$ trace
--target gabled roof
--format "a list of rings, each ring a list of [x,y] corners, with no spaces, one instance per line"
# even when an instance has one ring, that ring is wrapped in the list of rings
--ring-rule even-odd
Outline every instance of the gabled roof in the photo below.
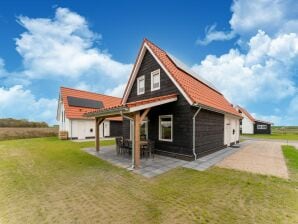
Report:
[[[241,112],[247,116],[248,118],[249,119],[253,122],[255,122],[255,118],[245,109],[241,107],[238,105],[235,107],[238,108],[240,111]]]
[[[236,109],[232,106],[218,90],[212,85],[202,78],[188,71],[181,64],[177,59],[170,55],[166,52],[158,47],[147,39],[144,39],[143,43],[139,53],[131,75],[125,90],[124,95],[122,100],[122,104],[125,104],[132,87],[133,83],[135,79],[142,60],[146,50],[150,52],[179,90],[189,103],[191,105],[198,105],[204,108],[211,110],[217,111],[223,113],[234,114],[232,115],[240,116]]]
[[[83,114],[90,112],[95,110],[95,108],[86,107],[74,106],[70,106],[67,97],[74,97],[82,99],[93,100],[102,102],[104,107],[111,107],[120,104],[121,100],[121,98],[109,96],[101,94],[86,91],[74,89],[73,88],[61,87],[60,90],[60,99],[63,103],[65,111],[65,116],[69,119],[86,119],[86,117],[83,117]],[[114,118],[110,118],[107,120],[122,120],[122,118],[120,117],[116,117]]]

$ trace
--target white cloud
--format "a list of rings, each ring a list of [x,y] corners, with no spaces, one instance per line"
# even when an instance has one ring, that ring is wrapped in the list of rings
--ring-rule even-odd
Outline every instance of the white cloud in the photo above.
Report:
[[[27,31],[22,33],[20,37],[16,39],[17,50],[23,58],[23,62],[25,69],[24,74],[31,79],[38,78],[43,78],[48,79],[52,77],[57,77],[78,78],[87,73],[95,73],[99,75],[104,75],[113,78],[121,79],[127,76],[132,68],[132,64],[126,64],[113,60],[111,55],[102,51],[94,45],[96,42],[101,39],[100,35],[93,32],[89,29],[87,20],[78,14],[66,8],[57,8],[54,19],[19,17],[19,22]]]
[[[209,54],[200,64],[193,65],[192,69],[206,79],[215,84],[230,100],[239,104],[246,104],[249,102],[257,102],[269,100],[280,100],[288,96],[292,96],[296,93],[297,88],[293,79],[293,75],[290,71],[291,65],[297,61],[298,53],[297,49],[298,45],[298,38],[296,34],[284,34],[272,39],[262,31],[259,31],[257,35],[251,38],[249,42],[249,51],[245,54],[236,49],[231,49],[228,53],[217,57]]]
[[[206,45],[214,41],[221,40],[229,40],[233,38],[237,35],[241,38],[248,39],[252,36],[256,34],[257,30],[262,30],[271,35],[295,32],[297,32],[298,26],[297,12],[298,8],[298,2],[295,0],[258,0],[254,1],[240,0],[234,0],[231,8],[232,16],[229,22],[230,26],[230,31],[219,31],[215,30],[214,24],[210,29],[207,29],[205,40],[201,41],[200,40],[197,42]]]
[[[105,94],[118,97],[122,97],[123,96],[126,85],[126,83],[121,83],[123,84],[120,84],[114,88],[111,88],[106,90]]]
[[[205,38],[202,40],[198,39],[196,43],[200,45],[207,45],[212,42],[215,41],[221,41],[230,40],[234,38],[236,36],[234,32],[232,31],[227,32],[221,31],[217,31],[216,28],[216,24],[211,25],[213,26],[207,27],[206,26],[205,34]]]
[[[37,121],[45,121],[51,124],[55,124],[55,119],[57,104],[57,99],[45,99],[47,98],[36,99],[34,95],[32,94],[30,90],[25,90],[22,85],[17,85],[7,89],[0,86],[0,96],[1,94],[0,103],[0,117],[26,118],[30,120]]]

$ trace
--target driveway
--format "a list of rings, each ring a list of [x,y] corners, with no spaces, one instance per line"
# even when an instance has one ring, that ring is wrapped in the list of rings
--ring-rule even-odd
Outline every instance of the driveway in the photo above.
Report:
[[[288,178],[288,172],[284,157],[281,148],[281,143],[272,141],[253,141],[247,140],[250,142],[244,142],[247,143],[243,145],[242,149],[231,155],[227,157],[215,166],[250,172],[259,174],[270,175],[283,178]]]

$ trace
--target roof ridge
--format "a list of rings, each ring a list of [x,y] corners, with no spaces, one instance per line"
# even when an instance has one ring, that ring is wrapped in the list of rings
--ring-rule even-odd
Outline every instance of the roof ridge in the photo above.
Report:
[[[63,89],[68,89],[82,92],[94,94],[102,96],[111,97],[118,99],[122,99],[123,98],[107,95],[105,94],[92,92],[84,90],[77,89],[69,87],[61,86],[60,85],[60,90]]]

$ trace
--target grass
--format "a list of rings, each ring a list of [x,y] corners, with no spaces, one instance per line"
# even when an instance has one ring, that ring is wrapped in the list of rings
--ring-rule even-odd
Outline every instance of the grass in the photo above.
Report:
[[[268,139],[285,140],[298,140],[298,126],[290,126],[286,127],[278,126],[272,126],[272,133],[271,135],[265,134],[246,134],[242,135],[242,136],[254,138],[264,139]]]
[[[279,134],[273,133],[269,135],[267,134],[243,134],[242,136],[254,138],[264,139],[268,139],[285,140],[298,140],[298,134],[290,134],[292,133],[284,134]]]
[[[12,127],[8,127],[6,128],[0,127],[0,140],[20,139],[31,138],[44,137],[57,136],[58,134],[58,129],[56,128],[34,128]]]
[[[282,146],[283,152],[286,159],[287,164],[290,174],[291,178],[296,181],[297,181],[298,184],[298,150],[294,148],[296,147],[290,146]]]
[[[76,143],[69,141],[60,141],[55,138],[41,138],[36,139],[0,141],[0,223],[282,223],[298,223],[298,205],[297,182],[293,180],[287,180],[266,176],[258,175],[218,168],[214,168],[204,172],[200,172],[183,168],[179,168],[152,179],[148,179],[116,167],[84,152],[79,148],[92,146],[90,142]],[[295,164],[297,156],[289,155],[290,164]],[[113,142],[103,142],[102,144],[110,144]],[[288,157],[288,152],[284,154]]]

